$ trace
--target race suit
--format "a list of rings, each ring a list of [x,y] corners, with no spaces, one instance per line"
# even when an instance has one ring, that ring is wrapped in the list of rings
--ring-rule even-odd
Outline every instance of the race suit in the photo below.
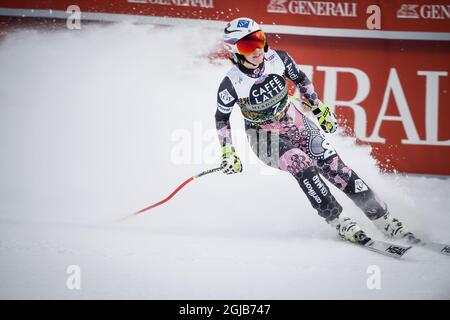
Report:
[[[287,52],[269,49],[265,54],[264,61],[255,69],[249,69],[240,64],[233,65],[222,81],[217,92],[217,109],[215,114],[216,128],[221,146],[231,145],[232,141],[229,118],[234,105],[238,104],[244,117],[246,134],[252,149],[261,161],[270,166],[291,173],[319,215],[330,222],[341,214],[342,208],[320,176],[323,176],[335,186],[344,192],[366,215],[369,219],[374,220],[387,213],[387,207],[358,175],[342,161],[336,151],[325,138],[324,134],[317,125],[295,107],[289,100],[287,79],[291,80],[310,104],[317,105],[320,101],[312,83],[304,73],[298,69],[296,64]]]

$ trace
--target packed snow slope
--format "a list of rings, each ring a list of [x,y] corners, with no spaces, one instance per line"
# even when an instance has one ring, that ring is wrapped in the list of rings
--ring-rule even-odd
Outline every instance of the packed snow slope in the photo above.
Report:
[[[0,298],[63,299],[336,299],[450,299],[450,258],[416,247],[402,260],[395,260],[343,242],[311,207],[295,181],[289,174],[269,169],[259,162],[246,144],[240,111],[236,107],[231,117],[234,143],[243,161],[244,173],[231,176],[215,173],[191,182],[166,204],[140,216],[120,222],[121,217],[163,199],[188,177],[220,164],[220,152],[215,130],[214,117],[217,88],[230,63],[208,60],[208,53],[220,43],[221,30],[194,28],[165,28],[127,24],[115,24],[52,32],[24,31],[11,33],[0,42]],[[367,146],[356,146],[351,138],[334,135],[329,138],[343,158],[389,205],[392,213],[405,221],[417,234],[433,240],[450,243],[450,184],[448,179],[380,174]],[[332,191],[344,207],[346,214],[353,217],[374,236],[382,236],[346,196],[333,187]],[[379,289],[369,289],[373,274],[371,270],[379,270]],[[67,283],[80,283],[80,289],[69,290]],[[78,266],[81,273],[73,273],[68,266]]]

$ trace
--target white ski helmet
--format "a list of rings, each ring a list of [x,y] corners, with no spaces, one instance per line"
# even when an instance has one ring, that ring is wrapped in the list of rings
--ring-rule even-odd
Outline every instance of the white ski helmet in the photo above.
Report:
[[[252,19],[245,17],[241,17],[233,20],[228,23],[224,30],[224,48],[230,53],[232,60],[236,63],[241,63],[246,60],[243,54],[250,54],[250,52],[245,52],[245,44],[250,47],[250,49],[262,46],[267,53],[268,49],[268,45],[264,34],[259,25]],[[249,39],[249,36],[255,39]],[[243,41],[240,40],[247,38]],[[239,40],[240,44],[238,46]]]

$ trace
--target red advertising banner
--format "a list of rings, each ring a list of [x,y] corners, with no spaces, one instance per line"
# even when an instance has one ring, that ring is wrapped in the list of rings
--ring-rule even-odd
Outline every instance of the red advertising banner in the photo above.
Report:
[[[450,59],[450,42],[427,42],[424,49],[424,41],[406,41],[305,37],[282,35],[271,39],[271,47],[287,50],[301,67],[311,78],[320,96],[327,104],[335,106],[338,117],[362,143],[371,143],[374,149],[373,154],[380,162],[380,166],[386,169],[408,172],[450,175],[450,128],[447,123],[450,118],[450,83],[449,79]]]
[[[448,0],[397,0],[383,1],[377,0],[319,1],[289,0],[142,0],[61,0],[57,1],[47,0],[36,1],[32,0],[0,0],[0,8],[66,11],[69,6],[76,5],[85,13],[105,13],[179,18],[209,20],[227,21],[240,16],[254,17],[257,22],[267,25],[324,28],[338,28],[367,30],[375,15],[381,15],[379,30],[386,31],[443,32],[450,32],[450,4]],[[287,28],[284,33],[289,32]]]

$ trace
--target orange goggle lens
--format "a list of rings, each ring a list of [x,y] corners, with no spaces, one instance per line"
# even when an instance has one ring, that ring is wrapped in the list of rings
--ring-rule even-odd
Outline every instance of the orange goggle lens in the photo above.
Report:
[[[236,46],[239,53],[243,55],[248,55],[252,53],[253,53],[256,48],[264,48],[266,44],[266,39],[265,34],[261,31],[257,31],[245,37],[237,42]]]

